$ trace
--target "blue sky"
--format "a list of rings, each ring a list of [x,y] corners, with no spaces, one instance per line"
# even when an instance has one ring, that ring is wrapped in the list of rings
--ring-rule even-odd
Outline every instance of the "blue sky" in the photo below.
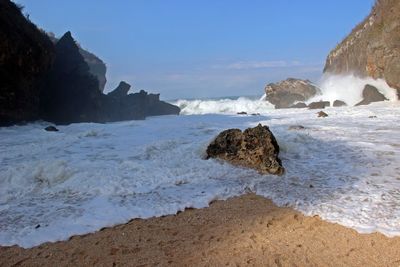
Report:
[[[59,36],[69,30],[81,45],[104,60],[108,67],[106,91],[114,89],[120,80],[124,80],[132,84],[134,92],[141,89],[160,93],[163,99],[248,95],[262,95],[265,84],[290,77],[307,78],[316,81],[321,75],[325,59],[329,51],[350,32],[352,28],[368,14],[373,4],[373,0],[196,0],[67,0],[16,0],[25,7],[24,11],[38,26]]]

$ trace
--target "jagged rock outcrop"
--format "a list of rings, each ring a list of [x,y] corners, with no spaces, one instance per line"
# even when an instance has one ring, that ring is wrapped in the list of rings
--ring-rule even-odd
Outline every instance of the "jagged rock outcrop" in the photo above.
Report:
[[[285,172],[279,157],[279,146],[274,136],[267,126],[263,126],[260,124],[256,127],[247,129],[243,132],[239,129],[231,129],[221,132],[207,148],[207,158],[219,158],[227,161],[235,165],[253,168],[264,174],[272,174],[281,175]]]
[[[121,81],[116,89],[115,89],[107,94],[109,96],[114,98],[118,98],[123,97],[127,95],[131,87],[131,85],[123,81]]]
[[[277,83],[272,83],[268,84],[265,88],[266,100],[275,105],[275,108],[288,108],[292,106],[296,102],[303,102],[309,99],[321,91],[317,87],[307,80],[296,79],[292,78],[289,78],[285,80]]]
[[[331,51],[327,58],[324,72],[336,74],[347,74],[351,73],[362,77],[367,76],[385,79],[389,86],[397,89],[400,94],[400,4],[400,0],[377,0],[370,14],[358,25],[351,32],[336,48]]]
[[[159,94],[149,94],[142,90],[138,93],[127,94],[131,86],[125,82],[121,82],[118,87],[107,95],[103,97],[103,121],[131,120],[134,119],[143,119],[147,116],[168,115],[178,115],[180,112],[180,108],[171,104],[159,100]]]
[[[20,7],[8,0],[0,0],[0,126],[8,125],[17,122],[34,120],[39,118],[39,96],[43,78],[52,64],[54,57],[54,49],[52,44],[48,37],[44,34],[32,23],[23,16]]]
[[[384,95],[379,92],[377,88],[369,84],[365,86],[362,93],[363,99],[363,100],[356,104],[356,106],[365,105],[367,105],[373,102],[378,102],[388,100]]]
[[[89,72],[89,68],[79,51],[79,49],[69,31],[62,36],[55,46],[56,55],[54,63],[51,70],[47,76],[45,86],[42,91],[41,96],[41,117],[46,120],[59,124],[64,124],[74,122],[96,122],[101,121],[101,93],[98,89],[98,80]]]
[[[42,91],[41,98],[41,117],[46,120],[59,124],[66,124],[76,122],[106,122],[126,120],[143,119],[148,116],[175,114],[179,114],[180,110],[178,107],[159,100],[159,94],[149,94],[144,91],[132,94],[127,94],[130,88],[129,84],[123,82],[113,91],[106,95],[98,90],[98,80],[90,73],[88,65],[81,54],[78,46],[69,31],[56,43],[56,57],[53,66],[46,79],[46,85]]]
[[[102,93],[103,92],[107,81],[106,78],[106,74],[107,68],[105,63],[98,57],[94,54],[84,49],[77,43],[79,50],[80,53],[83,57],[86,63],[88,64],[90,73],[96,77],[99,83],[99,89]],[[43,31],[47,34],[54,44],[56,44],[59,40],[55,35],[55,34],[51,32],[47,32]]]

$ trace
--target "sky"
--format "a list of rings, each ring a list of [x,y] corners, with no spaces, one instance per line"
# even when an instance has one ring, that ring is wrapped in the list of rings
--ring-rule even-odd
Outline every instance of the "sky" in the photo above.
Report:
[[[112,91],[122,79],[132,85],[132,93],[142,89],[154,93],[161,93],[161,99],[196,98],[248,95],[262,95],[266,84],[291,77],[309,79],[315,82],[320,78],[327,54],[350,32],[353,27],[369,14],[375,0],[201,0],[67,0],[16,0],[15,2],[24,6],[24,12],[39,27],[60,37],[67,31],[71,31],[73,36],[82,47],[94,53],[107,64],[107,77],[106,92]]]

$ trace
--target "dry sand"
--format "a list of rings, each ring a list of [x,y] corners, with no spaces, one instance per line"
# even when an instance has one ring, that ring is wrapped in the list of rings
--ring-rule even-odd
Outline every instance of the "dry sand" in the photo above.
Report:
[[[215,202],[208,208],[196,210],[192,209],[175,215],[143,220],[136,219],[126,224],[101,230],[95,233],[82,236],[76,236],[65,242],[49,243],[30,249],[24,249],[17,247],[0,247],[0,266],[164,266],[168,265],[175,266],[400,266],[400,238],[388,238],[380,234],[359,234],[355,231],[336,224],[325,222],[317,217],[306,217],[289,208],[278,208],[270,200],[251,194]]]

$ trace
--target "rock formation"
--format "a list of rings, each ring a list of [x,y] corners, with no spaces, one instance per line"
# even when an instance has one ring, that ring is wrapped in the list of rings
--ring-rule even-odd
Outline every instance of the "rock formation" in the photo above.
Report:
[[[121,82],[115,90],[106,95],[98,90],[98,81],[95,76],[90,73],[89,67],[81,54],[78,46],[72,37],[69,31],[56,43],[56,58],[53,66],[46,79],[46,85],[41,95],[41,117],[46,120],[59,124],[66,124],[76,122],[106,122],[126,120],[143,119],[148,116],[175,114],[179,114],[180,108],[159,100],[159,94],[149,94],[144,91],[132,94],[127,94],[131,86],[125,82]]]
[[[320,101],[318,102],[313,102],[308,105],[308,108],[311,109],[325,109],[323,108],[328,107],[330,106],[330,102],[328,101]]]
[[[308,106],[303,102],[299,102],[295,104],[290,106],[289,108],[305,108]]]
[[[90,73],[96,77],[98,81],[98,86],[100,91],[103,92],[107,81],[106,78],[106,72],[107,70],[106,65],[102,60],[92,53],[84,49],[81,46],[77,45],[79,46],[79,50],[85,61],[88,64]]]
[[[99,83],[99,89],[102,93],[104,91],[105,85],[107,81],[106,78],[106,70],[107,72],[106,64],[98,57],[92,53],[87,50],[84,49],[77,43],[79,50],[80,53],[83,57],[89,68],[90,73],[96,77]],[[46,33],[54,44],[56,44],[59,40],[55,35],[54,33],[50,32],[45,32],[43,29],[42,31]]]
[[[247,129],[243,132],[239,129],[231,129],[221,132],[211,144],[207,147],[207,158],[219,158],[227,161],[233,164],[253,168],[259,171],[260,173],[281,175],[285,172],[279,157],[279,146],[274,136],[267,126],[263,126],[260,124],[256,127]]]
[[[318,117],[324,117],[322,118],[327,117],[328,117],[328,114],[322,111],[320,111],[317,113]]]
[[[338,100],[336,100],[334,101],[332,106],[335,107],[347,106],[347,105],[344,101]]]
[[[47,76],[46,83],[41,95],[41,117],[46,120],[59,124],[64,124],[74,122],[97,122],[101,120],[100,114],[101,104],[101,93],[98,89],[98,80],[89,72],[89,68],[79,51],[79,49],[69,31],[56,43],[55,47],[56,55],[54,63],[51,70]]]
[[[336,48],[331,51],[327,58],[324,72],[336,74],[346,74],[351,73],[362,77],[367,76],[385,79],[389,86],[396,88],[400,94],[400,18],[400,0],[377,0],[370,14],[358,25],[351,32]]]
[[[47,36],[37,29],[37,27],[23,16],[20,7],[8,0],[0,0],[0,126],[9,125],[17,122],[35,120],[39,118],[39,102],[40,88],[42,84],[42,79],[52,64],[54,57],[54,49],[52,44]]]
[[[303,102],[316,95],[320,90],[308,80],[303,80],[297,79],[289,78],[285,80],[277,83],[272,83],[268,84],[265,88],[266,100],[275,105],[275,108],[287,108],[291,107],[294,103],[299,101]]]
[[[366,85],[364,88],[362,93],[363,99],[362,101],[356,104],[356,106],[363,105],[367,105],[373,102],[378,102],[387,100],[385,96],[378,91],[377,88],[371,85]]]

